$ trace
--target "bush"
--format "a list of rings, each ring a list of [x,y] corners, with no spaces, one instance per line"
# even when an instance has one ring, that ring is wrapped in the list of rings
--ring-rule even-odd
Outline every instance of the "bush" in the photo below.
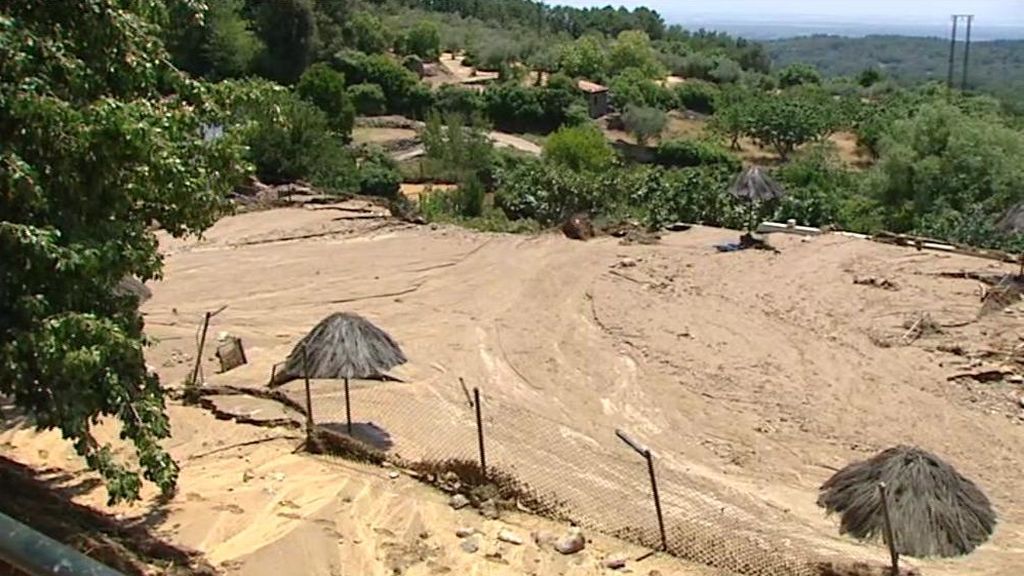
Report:
[[[845,167],[830,144],[819,144],[804,150],[794,159],[776,170],[774,176],[787,192],[786,196],[781,200],[774,215],[776,221],[795,219],[800,225],[821,226],[832,224],[849,225],[845,216],[847,206],[855,194],[858,181],[856,174]]]
[[[386,54],[367,55],[358,52],[344,51],[335,56],[331,66],[342,72],[350,84],[373,84],[381,89],[385,102],[383,111],[387,113],[421,117],[432,102],[430,90],[420,82],[418,76],[405,68],[391,56]]]
[[[788,66],[779,72],[779,83],[782,88],[786,88],[800,85],[811,84],[821,84],[822,80],[822,76],[817,69],[810,65],[801,63],[797,63]]]
[[[656,161],[663,166],[672,167],[689,167],[707,165],[721,165],[731,170],[737,170],[741,167],[741,163],[737,157],[721,146],[709,141],[687,139],[676,139],[660,143],[656,151]]]
[[[343,75],[323,63],[317,63],[306,70],[301,77],[296,87],[296,91],[300,97],[321,109],[327,116],[332,128],[347,141],[351,135],[355,113],[355,108],[352,104],[345,86],[345,79]]]
[[[402,180],[401,174],[393,164],[383,159],[366,159],[359,168],[359,180],[358,184],[360,194],[388,198],[397,198]]]
[[[442,113],[456,113],[466,117],[472,117],[485,112],[485,101],[483,95],[476,91],[452,84],[447,84],[440,87],[435,98],[435,105]]]
[[[257,177],[266,182],[287,182],[303,179],[332,192],[348,192],[355,188],[355,163],[341,139],[333,133],[326,115],[318,108],[281,88],[266,83],[259,97],[236,107],[237,121],[246,127],[246,140],[249,158],[256,168]]]
[[[573,170],[595,172],[609,169],[615,158],[614,151],[599,129],[590,124],[573,127],[563,127],[549,137],[544,145],[543,154],[544,160]]]
[[[695,80],[689,80],[675,87],[675,95],[678,106],[685,109],[705,114],[713,114],[715,111],[715,103],[721,91],[718,87],[711,83],[705,81]]]
[[[668,110],[676,106],[676,99],[672,91],[655,82],[636,69],[628,69],[613,79],[610,86],[612,97],[612,102],[617,109],[624,110],[630,107],[655,108],[662,110]]]
[[[404,39],[404,51],[408,54],[413,54],[427,61],[436,61],[440,54],[440,34],[437,25],[429,21],[420,21],[416,26],[407,32]]]
[[[667,124],[667,117],[664,112],[655,108],[641,107],[628,107],[622,117],[622,120],[626,130],[636,138],[638,144],[645,145],[650,138],[659,137]]]
[[[362,83],[352,86],[348,88],[348,95],[355,108],[359,115],[379,115],[385,113],[386,101],[384,93],[381,87],[375,84]]]
[[[739,63],[724,57],[718,57],[715,66],[709,73],[710,79],[719,84],[729,84],[734,83],[740,80],[743,70]]]
[[[549,81],[548,86],[541,88],[523,86],[517,83],[505,83],[489,88],[484,94],[485,109],[488,117],[495,126],[502,130],[516,132],[549,132],[566,123],[570,118],[569,114],[573,105],[582,102],[582,98],[569,79],[560,75],[554,75]]]

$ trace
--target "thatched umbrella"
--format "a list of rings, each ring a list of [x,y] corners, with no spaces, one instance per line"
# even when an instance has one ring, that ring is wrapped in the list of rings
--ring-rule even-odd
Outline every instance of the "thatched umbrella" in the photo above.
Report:
[[[1021,202],[1009,208],[996,223],[996,227],[999,231],[1008,236],[1019,236],[1024,235],[1024,202]],[[1018,256],[1020,263],[1020,268],[1018,273],[1018,277],[1024,278],[1024,253]]]
[[[352,426],[349,396],[349,379],[354,378],[379,378],[385,376],[387,371],[407,361],[405,355],[391,336],[361,316],[349,313],[334,313],[322,320],[295,346],[281,369],[275,371],[269,386],[276,387],[295,379],[306,378],[306,387],[308,418],[312,419],[310,407],[309,379],[344,379],[347,427],[351,435]]]
[[[839,513],[841,517],[840,532],[866,541],[886,534],[888,516],[892,537],[885,537],[893,554],[894,570],[898,553],[915,557],[949,557],[967,554],[987,540],[992,533],[996,522],[996,516],[986,496],[977,486],[935,455],[915,447],[899,446],[886,450],[867,460],[854,463],[839,471],[821,486],[818,504],[830,513]]]
[[[779,199],[785,196],[785,190],[758,166],[753,166],[745,169],[734,181],[729,192],[736,198],[747,201],[750,211],[748,226],[751,233],[755,227],[756,208],[757,204]]]

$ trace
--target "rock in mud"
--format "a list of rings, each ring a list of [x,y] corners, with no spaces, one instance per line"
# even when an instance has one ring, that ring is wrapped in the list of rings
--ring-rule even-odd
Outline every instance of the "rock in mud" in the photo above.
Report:
[[[613,556],[608,558],[603,561],[603,566],[608,569],[617,570],[624,568],[626,565],[626,559],[621,556]]]
[[[585,539],[581,531],[575,529],[557,542],[554,546],[555,550],[562,554],[567,555],[573,554],[583,550],[586,544]]]
[[[562,225],[562,231],[565,236],[571,239],[586,241],[595,236],[594,228],[588,215],[584,213],[579,213],[571,216]]]
[[[458,510],[464,508],[470,504],[469,499],[465,496],[461,494],[455,494],[449,499],[449,504],[453,509]]]
[[[460,548],[466,553],[473,554],[479,551],[480,545],[480,540],[478,536],[475,535],[470,537],[463,539],[460,544]]]
[[[488,500],[481,503],[479,511],[482,516],[487,519],[497,519],[499,516],[499,512],[496,503],[492,500]]]
[[[477,534],[477,529],[470,527],[461,527],[456,530],[456,536],[460,538],[466,538]]]
[[[497,537],[500,541],[515,545],[523,545],[523,539],[517,534],[511,531],[503,529],[499,532]]]
[[[545,548],[551,546],[552,548],[557,541],[557,536],[552,532],[540,530],[542,531],[534,531],[531,536],[534,542],[541,548]]]

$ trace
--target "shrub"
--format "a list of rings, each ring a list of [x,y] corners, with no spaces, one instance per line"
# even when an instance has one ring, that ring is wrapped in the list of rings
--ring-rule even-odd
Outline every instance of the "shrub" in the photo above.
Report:
[[[385,54],[366,55],[358,52],[344,51],[335,56],[331,66],[342,72],[350,84],[373,84],[381,88],[385,103],[383,112],[420,117],[431,102],[431,95],[428,88],[421,83],[417,75],[406,69],[392,56]]]
[[[612,101],[617,109],[624,110],[630,107],[653,108],[667,110],[676,106],[676,100],[671,90],[664,87],[655,82],[636,69],[628,69],[612,80],[611,85]]]
[[[800,85],[811,84],[819,84],[823,81],[821,75],[816,68],[810,65],[802,63],[796,63],[788,66],[779,72],[779,80],[781,88],[786,88]]]
[[[571,127],[563,127],[549,137],[544,145],[543,154],[544,160],[578,171],[589,171],[594,172],[608,169],[615,159],[614,151],[599,129],[591,124],[586,124],[581,126]]]
[[[402,178],[397,168],[390,163],[379,159],[368,159],[359,166],[358,184],[360,194],[388,198],[396,198],[399,194]]]
[[[655,108],[643,107],[628,107],[622,117],[623,123],[628,132],[632,134],[640,145],[645,145],[650,138],[660,136],[667,122],[667,117],[664,112]]]
[[[428,61],[436,61],[440,54],[440,34],[437,25],[429,21],[420,21],[417,25],[407,32],[404,39],[404,51],[409,54],[413,54]]]
[[[352,86],[348,88],[348,95],[352,102],[356,111],[361,115],[378,115],[384,113],[386,105],[385,95],[381,87],[375,84],[362,83]]]
[[[318,108],[287,91],[267,84],[259,97],[237,107],[235,113],[239,122],[246,127],[246,140],[249,150],[248,154],[260,179],[267,182],[287,182],[303,179],[332,192],[347,192],[355,188],[355,165],[353,159],[340,138],[333,133],[326,115]]]
[[[483,95],[476,91],[452,84],[440,86],[435,98],[435,107],[444,113],[456,113],[466,117],[471,117],[483,113],[485,109],[485,101]]]
[[[351,135],[355,113],[355,108],[352,104],[345,86],[345,79],[343,75],[323,63],[316,63],[306,70],[301,77],[296,87],[296,91],[300,97],[321,109],[327,116],[332,128],[347,141]]]
[[[663,166],[672,167],[689,167],[707,165],[721,165],[732,170],[738,170],[741,166],[739,159],[733,154],[721,146],[709,141],[689,139],[677,139],[661,142],[656,151],[656,161]]]
[[[715,111],[715,103],[721,91],[718,87],[711,83],[699,80],[689,80],[675,87],[675,95],[678,106],[685,109],[705,114],[713,114]]]

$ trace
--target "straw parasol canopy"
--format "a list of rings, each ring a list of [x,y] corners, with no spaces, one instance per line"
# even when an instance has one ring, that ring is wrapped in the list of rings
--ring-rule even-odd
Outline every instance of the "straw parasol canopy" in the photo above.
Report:
[[[996,228],[1003,233],[1010,235],[1024,234],[1024,202],[1021,202],[1008,209],[996,223]]]
[[[387,371],[408,361],[403,352],[391,336],[361,316],[350,313],[334,313],[322,320],[297,344],[289,355],[283,367],[275,372],[270,386],[280,386],[289,381],[307,376],[314,379],[325,379],[378,378],[384,376]],[[303,368],[305,352],[308,365],[308,375]]]
[[[758,166],[753,166],[744,170],[736,179],[730,189],[730,193],[737,198],[754,202],[761,202],[780,199],[785,195],[784,189]]]
[[[921,558],[934,556],[947,557],[965,555],[987,540],[994,530],[996,516],[986,496],[977,486],[935,455],[915,447],[899,446],[886,450],[867,460],[851,464],[838,472],[821,486],[818,504],[829,512],[841,514],[840,534],[849,534],[861,540],[870,540],[884,534],[885,519],[878,483],[885,483],[896,551],[900,554]]]

